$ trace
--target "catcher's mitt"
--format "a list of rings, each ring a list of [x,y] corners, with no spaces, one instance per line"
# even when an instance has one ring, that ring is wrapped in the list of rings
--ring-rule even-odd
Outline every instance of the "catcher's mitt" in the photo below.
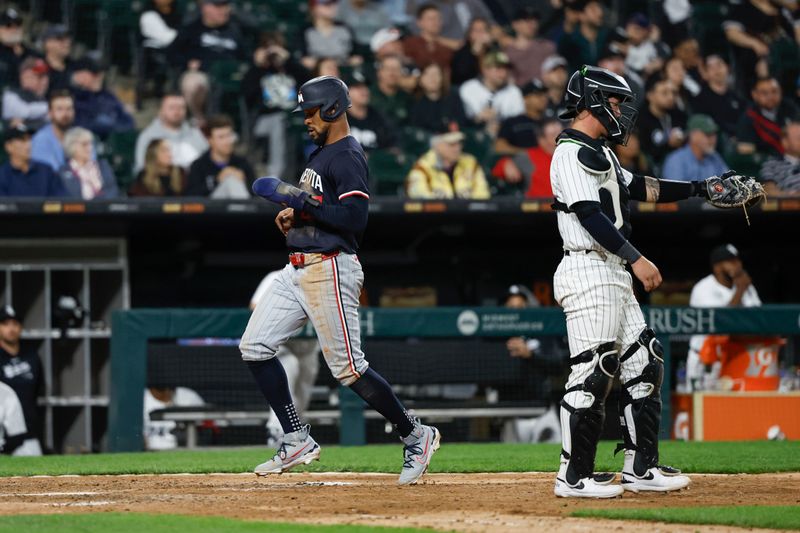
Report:
[[[761,184],[755,178],[738,174],[734,171],[728,171],[720,176],[713,176],[705,180],[708,203],[718,208],[732,208],[743,207],[749,225],[749,219],[746,208],[758,204],[762,199],[766,198],[766,194]]]

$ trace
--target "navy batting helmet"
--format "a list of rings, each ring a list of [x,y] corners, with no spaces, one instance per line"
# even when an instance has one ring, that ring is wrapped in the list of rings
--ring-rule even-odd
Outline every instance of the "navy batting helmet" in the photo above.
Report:
[[[625,145],[638,116],[638,112],[635,106],[635,96],[627,82],[620,76],[606,69],[586,65],[573,74],[568,82],[564,100],[566,111],[560,114],[558,118],[565,119],[574,118],[579,112],[585,109],[589,110],[608,131],[608,139],[613,142]],[[618,99],[619,115],[613,110],[609,100],[610,96]]]
[[[321,119],[332,122],[345,113],[351,104],[348,87],[343,81],[333,76],[321,76],[312,79],[303,84],[298,91],[298,105],[293,112],[298,112],[319,107]]]

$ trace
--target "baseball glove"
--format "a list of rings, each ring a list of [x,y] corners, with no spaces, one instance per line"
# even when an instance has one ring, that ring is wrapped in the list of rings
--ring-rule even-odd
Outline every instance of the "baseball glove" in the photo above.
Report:
[[[755,205],[765,198],[766,194],[761,184],[757,182],[755,178],[738,174],[734,171],[728,171],[720,176],[713,176],[705,180],[708,196],[708,203],[718,208],[725,208],[750,207]]]

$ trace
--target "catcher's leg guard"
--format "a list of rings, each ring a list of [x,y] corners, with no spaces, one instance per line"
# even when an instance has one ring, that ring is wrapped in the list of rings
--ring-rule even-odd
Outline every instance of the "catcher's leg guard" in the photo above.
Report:
[[[658,438],[661,416],[661,402],[660,389],[662,384],[664,371],[663,358],[663,348],[652,329],[648,328],[642,332],[637,341],[626,350],[620,358],[620,363],[624,368],[634,364],[639,371],[638,375],[624,381],[621,398],[620,417],[624,442],[617,445],[617,452],[625,449],[625,463],[623,469],[623,486],[629,484],[631,490],[674,490],[685,487],[690,481],[684,476],[679,476],[680,471],[671,467],[658,465]],[[622,375],[630,375],[626,369]],[[675,476],[668,480],[666,476]]]
[[[620,420],[623,427],[623,436],[624,442],[619,445],[617,451],[623,449],[635,451],[634,474],[643,475],[647,469],[657,465],[658,457],[658,433],[660,428],[661,410],[661,401],[660,390],[663,379],[663,348],[651,328],[647,328],[641,334],[638,340],[625,351],[620,358],[620,363],[624,365],[635,356],[639,358],[641,368],[639,375],[628,380],[623,385],[620,409]]]
[[[562,450],[562,467],[559,472],[559,480],[564,482],[573,487],[583,479],[593,475],[596,449],[605,416],[604,403],[619,367],[619,359],[613,343],[605,343],[593,350],[589,350],[571,358],[570,362],[573,368],[561,406]]]

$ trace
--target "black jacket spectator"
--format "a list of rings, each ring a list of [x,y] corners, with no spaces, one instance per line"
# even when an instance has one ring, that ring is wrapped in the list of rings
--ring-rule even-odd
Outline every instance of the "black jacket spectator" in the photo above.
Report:
[[[209,149],[191,165],[187,178],[187,186],[183,194],[186,196],[200,196],[207,197],[214,191],[218,184],[218,176],[221,170],[226,167],[234,167],[240,169],[245,175],[247,184],[252,184],[255,180],[255,174],[249,162],[244,158],[232,153],[228,162],[224,164],[220,164],[214,161],[211,157],[211,152]]]
[[[4,41],[0,41],[0,86],[8,84],[14,85],[18,84],[20,65],[28,57],[37,55],[34,51],[27,47],[22,41],[22,20],[20,15],[14,8],[7,8],[0,16],[0,26],[4,27],[5,31]]]
[[[213,28],[207,26],[199,19],[181,28],[169,49],[171,60],[178,67],[185,68],[190,61],[195,60],[199,61],[201,70],[207,71],[214,62],[228,60],[246,61],[249,55],[245,45],[245,40],[242,32],[238,24],[232,20],[221,26]]]
[[[462,103],[459,94],[450,92],[440,99],[434,101],[424,94],[412,104],[410,116],[410,125],[432,132],[446,131],[449,125],[453,123],[457,124],[460,129],[466,126],[468,122],[464,112]]]

